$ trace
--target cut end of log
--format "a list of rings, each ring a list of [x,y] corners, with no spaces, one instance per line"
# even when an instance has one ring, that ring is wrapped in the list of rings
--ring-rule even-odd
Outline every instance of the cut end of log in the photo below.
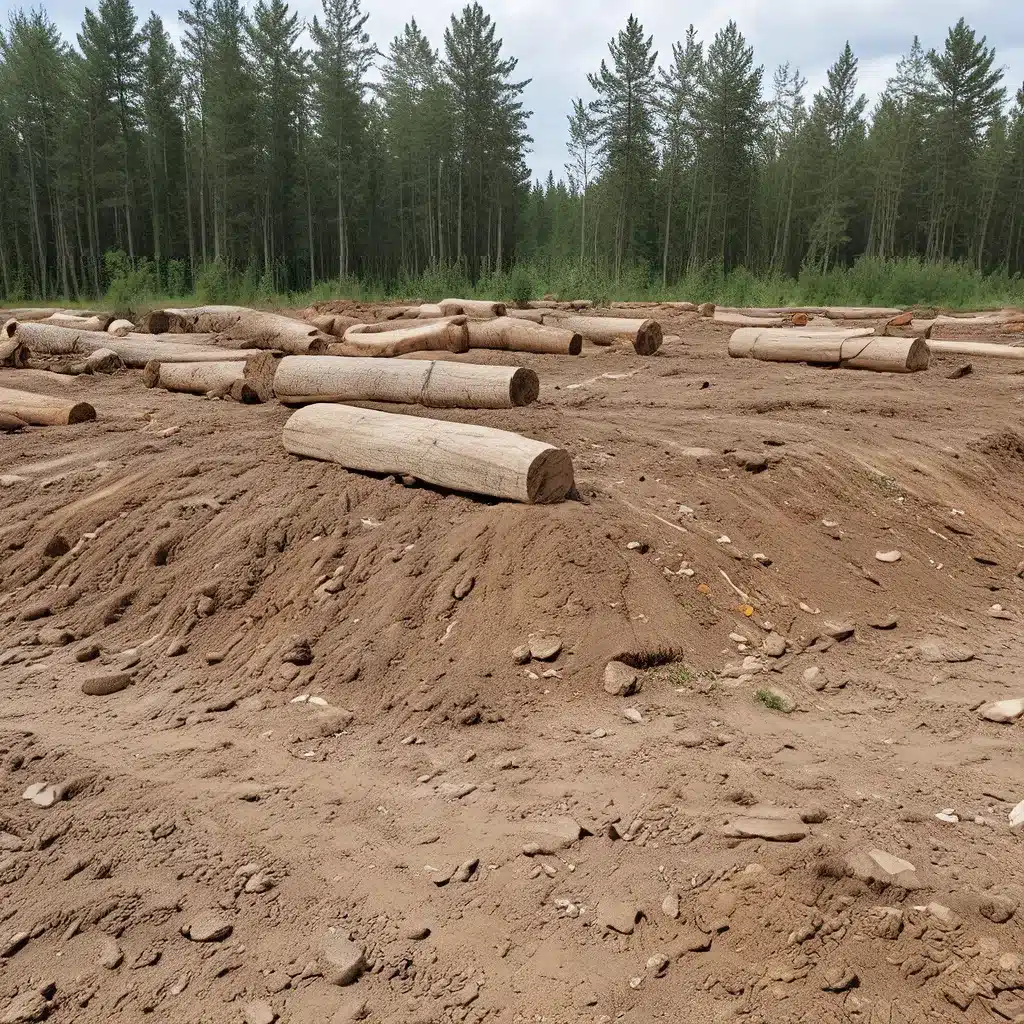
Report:
[[[140,331],[144,333],[155,334],[169,333],[170,329],[171,319],[167,312],[163,310],[153,310],[144,316],[139,324]]]
[[[516,370],[512,377],[509,388],[511,403],[513,407],[520,407],[532,404],[538,398],[540,388],[538,375],[531,369],[521,367]]]
[[[634,343],[634,350],[641,355],[652,355],[661,347],[663,339],[662,327],[659,321],[652,319],[646,319],[637,331],[636,339]]]
[[[578,355],[582,352],[583,339],[582,335],[574,332],[569,342],[568,350],[568,354],[573,355]]]
[[[67,424],[74,424],[96,420],[96,413],[95,409],[91,404],[84,402],[80,402],[72,405],[68,413]]]
[[[158,385],[160,374],[160,360],[154,359],[146,363],[144,368],[142,380],[145,387],[149,388],[153,388]]]
[[[928,369],[930,361],[930,350],[927,342],[921,337],[914,339],[910,347],[907,357],[907,370],[915,372],[922,371]]]
[[[565,450],[551,447],[541,452],[531,463],[527,475],[527,492],[529,502],[536,504],[547,504],[563,501],[574,486],[574,474],[571,456]]]
[[[7,339],[14,339],[18,326],[17,320],[12,318],[6,321],[3,327],[3,337]]]

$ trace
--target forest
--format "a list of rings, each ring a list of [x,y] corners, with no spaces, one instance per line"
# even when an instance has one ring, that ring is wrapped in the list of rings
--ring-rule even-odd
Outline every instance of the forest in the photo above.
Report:
[[[155,12],[143,22],[128,0],[101,0],[69,42],[42,9],[13,12],[0,41],[0,290],[8,300],[108,297],[122,303],[194,292],[212,301],[294,294],[416,294],[461,286],[519,297],[546,289],[617,298],[661,294],[842,298],[907,302],[1024,298],[1024,88],[1005,81],[994,48],[961,19],[934,50],[913,38],[880,97],[871,105],[858,88],[858,58],[849,45],[839,46],[825,85],[812,96],[796,62],[765,72],[736,22],[701,40],[692,27],[658,45],[633,15],[608,43],[606,56],[588,76],[588,95],[567,99],[565,173],[531,181],[528,89],[491,16],[476,2],[453,14],[440,40],[431,41],[413,20],[389,43],[376,45],[361,0],[328,0],[307,25],[283,0],[189,0],[173,36]]]

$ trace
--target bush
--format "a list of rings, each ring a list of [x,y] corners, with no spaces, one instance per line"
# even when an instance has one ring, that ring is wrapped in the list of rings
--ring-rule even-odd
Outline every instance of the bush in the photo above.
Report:
[[[533,298],[534,282],[531,274],[525,266],[519,265],[512,271],[510,282],[509,292],[511,299],[517,308],[526,308],[529,301]]]
[[[156,264],[146,257],[132,261],[121,249],[104,252],[104,277],[107,282],[106,301],[113,309],[127,309],[138,303],[154,297],[159,292],[159,285]]]

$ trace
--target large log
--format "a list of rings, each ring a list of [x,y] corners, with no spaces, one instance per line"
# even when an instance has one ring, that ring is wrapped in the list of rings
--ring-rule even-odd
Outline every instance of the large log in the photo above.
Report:
[[[339,314],[320,314],[311,318],[310,322],[325,334],[338,338],[343,338],[346,330],[361,323],[357,318]]]
[[[533,309],[527,309],[509,308],[506,313],[508,317],[525,320],[538,324],[543,324],[544,311]]]
[[[927,369],[929,361],[928,345],[921,339],[874,337],[872,328],[812,332],[796,330],[745,328],[735,331],[729,342],[728,350],[730,357],[782,362],[802,362],[884,372],[914,372]]]
[[[416,404],[436,408],[504,409],[531,404],[539,395],[539,382],[535,372],[526,368],[433,361],[416,361],[326,356],[288,356],[280,362],[274,381],[274,393],[281,402],[288,404],[306,404],[316,402],[391,402]]]
[[[76,310],[54,307],[19,307],[0,310],[0,318],[7,319],[14,319],[25,322],[34,322],[49,318],[57,314],[73,316],[89,316],[98,315],[91,311],[81,310]]]
[[[561,321],[562,326],[582,336],[596,345],[608,346],[620,342],[630,342],[638,354],[645,355],[653,354],[661,346],[663,335],[660,323],[652,319],[640,319],[588,316],[570,316]]]
[[[332,461],[352,470],[388,474],[408,474],[433,485],[466,492],[531,503],[557,502],[565,498],[574,485],[572,461],[568,453],[551,445],[493,428],[375,411],[343,405],[315,404],[298,410],[288,419],[283,432],[284,447],[293,454]]]
[[[476,318],[484,318],[501,317],[506,315],[506,303],[480,300],[447,298],[438,303],[444,315],[454,315],[463,314]]]
[[[214,333],[219,335],[221,340],[245,342],[248,346],[270,350],[278,350],[294,354],[325,352],[331,339],[315,326],[294,318],[244,307],[224,305],[153,310],[144,317],[141,326],[144,332],[153,334],[174,333]]]
[[[786,326],[790,323],[789,319],[780,315],[768,314],[761,315],[761,310],[752,315],[715,308],[712,318],[715,322],[729,326],[762,328]]]
[[[158,387],[170,391],[228,397],[240,402],[253,404],[265,402],[272,396],[276,364],[275,358],[267,352],[257,352],[248,360],[205,362],[166,362],[156,358],[146,364],[143,381],[146,387]],[[290,358],[301,360],[314,357],[299,356]]]
[[[551,326],[543,326],[505,316],[487,320],[468,321],[469,348],[489,349],[563,355],[578,355],[583,347],[580,333]]]
[[[439,351],[462,352],[468,351],[469,344],[465,316],[455,316],[425,324],[376,333],[365,333],[352,328],[347,331],[343,342],[330,346],[330,354],[344,356],[391,357],[418,351]]]
[[[401,322],[393,319],[370,323],[355,323],[344,332],[353,336],[360,334],[373,334],[393,332],[397,330],[412,329],[408,326],[403,326]],[[416,328],[440,322],[451,322],[453,318],[446,317],[419,319],[416,324]],[[465,320],[465,317],[458,317],[459,321]]]
[[[0,413],[14,416],[26,423],[36,425],[67,425],[96,420],[96,412],[91,404],[13,389],[0,388]]]
[[[931,353],[942,354],[967,355],[981,357],[1015,359],[1024,359],[1024,346],[1020,347],[998,343],[963,340],[941,340],[932,338],[928,340],[927,345]]]
[[[105,332],[114,318],[108,314],[100,314],[89,316],[56,313],[39,322],[54,326],[94,332]]]

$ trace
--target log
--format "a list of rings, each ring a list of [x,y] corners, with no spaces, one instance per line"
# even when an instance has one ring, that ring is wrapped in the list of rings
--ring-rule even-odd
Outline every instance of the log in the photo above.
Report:
[[[882,335],[890,337],[917,338],[930,339],[934,321],[909,318],[904,322],[902,316],[888,322],[882,330]]]
[[[17,323],[14,319],[9,319],[0,330],[0,366],[14,368],[22,368],[28,365],[29,352],[22,342],[16,337]]]
[[[836,306],[834,307],[822,307],[822,314],[831,319],[854,320],[879,319],[889,319],[900,314],[904,310],[894,307],[848,307]]]
[[[268,401],[273,394],[276,360],[268,352],[258,352],[247,360],[204,362],[164,362],[156,358],[146,364],[143,376],[144,385],[150,388],[157,387],[171,391],[204,395],[211,394],[249,404],[258,404]],[[314,357],[290,357],[300,360]]]
[[[574,486],[572,460],[568,453],[551,445],[508,432],[473,424],[455,423],[331,404],[314,404],[296,411],[283,426],[284,449],[294,454],[331,461],[351,470],[388,474],[411,475],[430,484],[459,491],[531,503],[561,502]]]
[[[531,404],[539,395],[539,382],[535,372],[527,368],[432,361],[412,361],[326,356],[288,356],[281,360],[274,381],[274,394],[284,404],[306,404],[316,402],[391,402],[416,404],[436,408],[505,409]]]
[[[269,350],[278,350],[294,354],[325,352],[330,338],[313,325],[290,317],[244,307],[224,305],[152,310],[142,321],[143,332],[155,334],[172,333],[215,333],[224,341],[242,341],[253,347]]]
[[[714,303],[706,302],[698,305],[697,311],[701,317],[711,317],[715,314],[716,307]]]
[[[659,305],[675,312],[697,312],[698,308],[697,304],[689,301],[666,301],[659,304]]]
[[[442,311],[443,315],[455,315],[462,314],[476,318],[485,318],[502,317],[506,315],[506,304],[502,302],[494,302],[482,300],[448,298],[443,300],[438,304]]]
[[[606,346],[619,342],[630,342],[638,354],[649,355],[657,351],[662,342],[662,328],[658,321],[651,319],[634,319],[610,317],[584,316],[569,316],[562,321],[562,325],[569,330],[579,334],[594,344]]]
[[[0,388],[0,414],[7,414],[33,425],[67,425],[96,420],[95,408],[91,404],[13,389]]]
[[[25,322],[36,322],[59,314],[66,315],[89,316],[96,315],[91,311],[75,310],[53,307],[19,307],[0,310],[0,317],[7,319],[14,319]]]
[[[538,324],[543,324],[543,312],[540,310],[511,308],[507,310],[507,316],[512,318],[526,320]]]
[[[1024,359],[1024,346],[1020,347],[998,343],[963,340],[950,340],[928,339],[927,346],[932,353],[943,355],[950,354],[993,358]]]
[[[555,327],[539,325],[505,316],[487,320],[468,321],[469,348],[474,349],[489,349],[563,355],[579,355],[582,348],[582,338],[580,333]]]
[[[744,313],[725,311],[716,308],[712,316],[715,322],[730,326],[763,328],[788,326],[790,322],[788,318],[774,314],[768,315],[748,315]]]
[[[338,338],[343,338],[345,331],[350,327],[360,324],[359,320],[353,317],[339,314],[319,314],[309,321],[323,333]]]
[[[384,333],[407,329],[394,320],[386,320],[375,323],[356,323],[346,330],[350,335]],[[448,322],[453,318],[443,317],[417,320],[416,328],[440,322]],[[461,321],[467,319],[460,316]]]
[[[430,324],[415,326],[377,333],[366,333],[350,330],[346,332],[343,343],[331,345],[330,354],[344,356],[392,357],[418,351],[440,351],[463,352],[468,351],[468,337],[465,317],[459,316],[442,319]]]
[[[914,372],[926,369],[929,362],[928,345],[921,339],[910,339],[875,337],[871,328],[842,331],[807,331],[746,328],[735,331],[729,342],[728,352],[731,357],[783,362],[802,362],[884,372]]]
[[[119,355],[109,348],[101,348],[95,350],[88,355],[84,364],[87,373],[112,374],[125,368],[125,364]]]
[[[105,332],[114,317],[105,314],[101,315],[85,316],[57,313],[41,321],[39,321],[49,325],[93,332]]]
[[[107,333],[120,337],[122,337],[134,332],[134,325],[131,321],[124,319],[115,319],[107,327]]]

